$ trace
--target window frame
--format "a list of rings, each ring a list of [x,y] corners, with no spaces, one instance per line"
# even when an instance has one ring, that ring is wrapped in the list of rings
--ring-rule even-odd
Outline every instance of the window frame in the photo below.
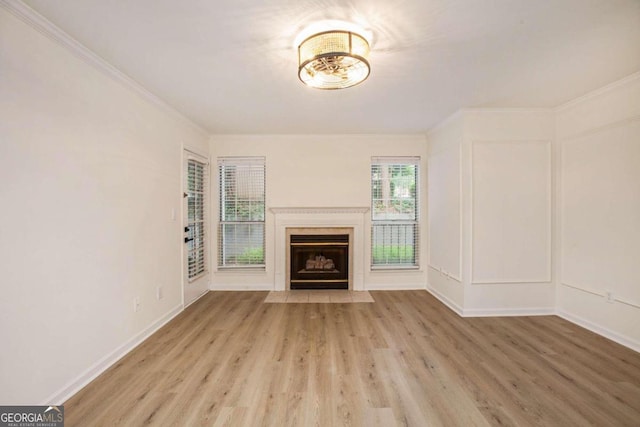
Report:
[[[421,229],[420,206],[420,170],[421,158],[417,156],[395,157],[372,157],[370,170],[371,200],[371,221],[370,266],[371,270],[414,270],[420,268],[420,235]],[[401,169],[407,166],[414,166],[413,183],[414,189],[410,197],[391,198],[387,200],[397,202],[412,201],[413,205],[412,218],[375,218],[379,213],[375,203],[383,199],[380,193],[380,179],[374,179],[375,168],[382,167]],[[399,258],[403,256],[401,246],[407,247],[406,231],[401,231],[403,227],[412,227],[411,238],[411,262],[376,262],[376,253],[379,253],[376,236],[379,235],[381,226],[384,234],[388,229],[391,234],[395,233],[405,235],[404,239],[398,239],[397,243],[406,242],[396,249]],[[385,251],[383,243],[382,251],[387,253],[394,252],[391,244]],[[390,176],[387,181],[391,182]]]
[[[217,266],[219,270],[246,269],[257,269],[262,270],[266,269],[265,250],[265,240],[266,226],[265,222],[266,212],[266,162],[264,157],[218,157],[217,161],[218,173],[218,219]],[[254,214],[249,214],[249,218],[239,218],[237,207],[238,203],[236,199],[236,208],[234,212],[235,219],[226,219],[226,203],[228,196],[224,169],[229,166],[251,167],[261,169],[261,182],[253,182],[249,184],[252,190],[261,187],[261,198],[258,202],[262,205],[260,218],[250,218]],[[261,228],[262,241],[260,246],[246,246],[245,251],[258,250],[261,254],[261,262],[255,263],[248,262],[244,263],[238,262],[236,257],[235,262],[228,262],[227,254],[231,245],[227,243],[225,239],[227,226],[248,226],[249,231],[253,227]],[[236,247],[243,247],[236,241]],[[245,244],[250,245],[250,239]]]
[[[190,155],[186,159],[187,175],[185,196],[187,201],[185,233],[186,233],[185,241],[187,245],[186,252],[186,278],[189,283],[193,282],[209,273],[209,228],[208,205],[209,163],[206,159]],[[193,205],[193,219],[190,214]],[[190,171],[193,165],[194,173]],[[196,172],[199,168],[200,173]]]

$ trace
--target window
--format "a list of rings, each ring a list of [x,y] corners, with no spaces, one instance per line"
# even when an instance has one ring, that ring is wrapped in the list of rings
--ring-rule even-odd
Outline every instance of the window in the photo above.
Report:
[[[419,254],[419,214],[418,207],[419,157],[400,157],[396,158],[382,157],[372,159],[371,172],[372,226],[371,243],[372,241],[371,258],[372,267],[411,267],[418,266]]]
[[[189,157],[187,161],[186,198],[187,198],[187,225],[185,229],[186,234],[185,238],[187,254],[187,270],[188,278],[191,282],[207,272],[207,221],[206,198],[208,171],[209,164],[204,160],[202,161]]]
[[[219,232],[218,263],[220,267],[264,267],[265,205],[265,161],[263,157],[227,157],[218,159],[220,205],[219,212]]]

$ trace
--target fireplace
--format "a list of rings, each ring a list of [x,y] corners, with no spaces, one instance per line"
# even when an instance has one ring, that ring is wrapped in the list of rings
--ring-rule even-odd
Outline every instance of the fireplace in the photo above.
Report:
[[[349,289],[349,234],[291,234],[289,239],[290,253],[290,289]]]
[[[274,291],[285,291],[291,289],[291,260],[290,235],[334,235],[345,234],[349,236],[348,257],[348,290],[364,291],[365,251],[365,229],[368,207],[270,207],[270,211],[274,216]]]

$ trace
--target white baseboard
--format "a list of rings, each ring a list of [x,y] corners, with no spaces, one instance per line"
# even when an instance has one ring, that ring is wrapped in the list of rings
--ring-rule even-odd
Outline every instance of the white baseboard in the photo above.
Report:
[[[591,331],[637,352],[640,352],[640,343],[636,340],[620,334],[609,329],[596,324],[590,321],[562,310],[559,310],[555,313],[560,317],[568,321]]]
[[[369,291],[374,291],[378,290],[383,291],[406,290],[425,290],[426,288],[424,283],[397,283],[393,284],[387,283],[365,283],[364,290]]]
[[[436,290],[430,287],[427,287],[427,291],[453,311],[460,316],[463,316],[463,310],[460,306],[443,294]]]
[[[180,304],[160,318],[148,327],[130,339],[110,353],[101,359],[75,379],[70,382],[60,390],[41,402],[42,405],[61,405],[97,377],[140,344],[159,329],[183,311],[183,306]]]
[[[209,290],[212,291],[270,291],[275,290],[274,283],[265,283],[263,284],[211,284]]]
[[[185,305],[185,309],[190,306],[192,305],[207,294],[210,290],[207,288],[203,293],[199,295],[192,301]]]
[[[235,284],[215,283],[217,284],[211,284],[209,288],[210,291],[272,291],[276,290],[274,283],[269,283],[247,284],[243,283]],[[363,290],[368,291],[374,291],[379,290],[383,291],[404,290],[425,290],[426,288],[423,283],[366,283]]]
[[[428,286],[427,291],[430,293],[458,315],[462,317],[497,317],[520,316],[531,316],[552,315],[556,314],[555,308],[513,308],[475,309],[464,309],[449,298],[435,289]]]
[[[464,309],[462,316],[465,317],[507,317],[530,316],[536,316],[555,315],[556,313],[555,308],[542,307],[538,308],[504,308],[482,309]]]

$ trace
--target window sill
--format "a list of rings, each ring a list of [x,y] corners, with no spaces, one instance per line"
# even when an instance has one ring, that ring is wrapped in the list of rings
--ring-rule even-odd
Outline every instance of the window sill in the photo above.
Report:
[[[411,266],[403,265],[387,265],[383,266],[371,266],[370,270],[373,272],[382,271],[421,271],[421,270],[420,266],[416,266],[412,265]]]
[[[217,272],[223,273],[240,272],[255,272],[257,273],[266,271],[266,265],[254,265],[250,266],[249,265],[245,266],[217,266]]]

